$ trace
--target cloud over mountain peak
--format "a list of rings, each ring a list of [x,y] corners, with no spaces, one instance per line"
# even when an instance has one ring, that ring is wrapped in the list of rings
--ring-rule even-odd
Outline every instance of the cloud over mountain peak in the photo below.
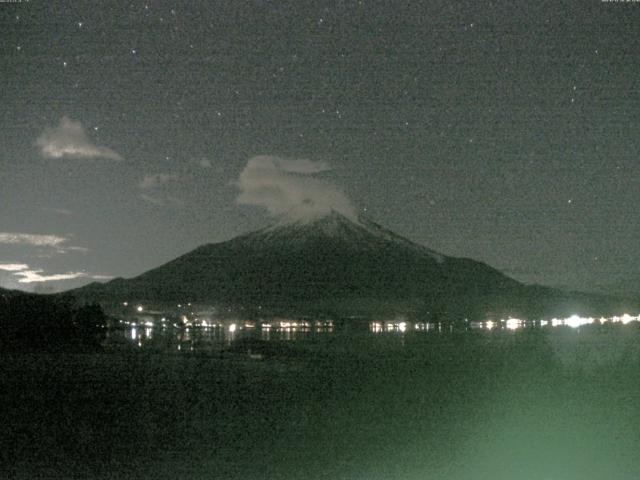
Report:
[[[336,211],[351,219],[357,218],[356,208],[348,197],[334,185],[315,176],[332,168],[327,162],[304,159],[289,159],[267,155],[261,155],[249,159],[237,182],[240,192],[237,198],[239,204],[258,206],[266,209],[269,214],[276,216],[283,215],[297,219],[314,218]]]

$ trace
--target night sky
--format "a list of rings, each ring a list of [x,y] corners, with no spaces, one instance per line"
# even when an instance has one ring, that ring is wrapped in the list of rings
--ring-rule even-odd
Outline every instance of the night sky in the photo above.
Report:
[[[640,187],[639,183],[640,115],[640,3],[591,0],[514,2],[390,1],[279,2],[273,1],[161,1],[107,2],[35,0],[0,4],[1,57],[0,160],[0,283],[1,287],[44,291],[65,289],[99,279],[140,274],[204,243],[221,241],[267,224],[279,208],[244,198],[242,175],[259,181],[250,159],[270,161],[265,175],[275,182],[302,182],[297,191],[321,185],[382,225],[442,253],[481,260],[520,280],[593,291],[640,292]]]

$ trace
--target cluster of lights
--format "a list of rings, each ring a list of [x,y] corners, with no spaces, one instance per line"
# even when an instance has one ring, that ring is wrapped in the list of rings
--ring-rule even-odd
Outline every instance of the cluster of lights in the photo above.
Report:
[[[519,328],[524,325],[524,324],[523,320],[515,318],[510,318],[508,319],[503,321],[507,329],[511,330],[515,330]]]
[[[585,325],[610,323],[619,323],[626,325],[631,322],[640,321],[640,315],[635,316],[626,313],[621,316],[603,317],[597,319],[592,317],[582,317],[578,315],[574,315],[564,318],[553,318],[549,320],[540,320],[537,322],[529,321],[518,318],[510,317],[504,319],[496,320],[478,321],[466,322],[471,328],[476,329],[492,330],[500,327],[512,331],[517,330],[527,325],[538,325],[541,327],[545,327],[549,325],[553,327],[566,326],[573,328],[578,328]],[[405,333],[408,329],[408,323],[404,321],[399,322],[397,321],[383,322],[376,321],[369,323],[369,329],[372,333],[393,332],[398,332]],[[414,331],[429,331],[433,329],[438,325],[438,330],[441,330],[440,325],[426,322],[418,322],[414,324]]]
[[[613,323],[617,323],[619,322],[625,324],[625,325],[633,321],[640,321],[640,314],[636,317],[626,314],[625,314],[620,317],[616,316],[613,317],[609,320]],[[608,320],[604,318],[605,322]],[[602,318],[601,321],[602,323]]]
[[[526,326],[555,327],[564,326],[576,329],[585,325],[615,323],[626,325],[632,322],[640,321],[640,315],[634,316],[626,313],[620,316],[604,317],[597,318],[574,315],[564,318],[555,318],[532,321],[511,317],[498,320],[472,321],[465,320],[465,324],[474,329],[481,329],[490,331],[496,329],[503,329],[514,331]],[[442,323],[417,322],[412,324],[401,318],[386,322],[376,321],[369,323],[369,329],[372,333],[393,332],[405,333],[411,330],[427,332],[436,329],[442,332]],[[333,331],[333,322],[329,320],[311,322],[304,320],[275,319],[269,322],[258,322],[259,327],[264,331],[274,329],[287,332],[292,332],[297,330],[306,331],[315,326],[317,331]],[[256,323],[251,321],[236,322],[225,325],[211,320],[195,318],[191,319],[183,314],[179,322],[172,324],[178,328],[202,327],[206,329],[211,328],[225,328],[231,334],[243,329],[251,329],[256,327]],[[151,339],[151,329],[156,325],[147,314],[144,321],[139,317],[139,323],[121,320],[125,324],[130,325],[131,329],[130,335],[132,340],[137,340],[140,347],[143,336],[138,327],[144,327],[144,336]],[[139,304],[131,307],[138,313],[145,312],[145,307]],[[165,329],[167,320],[164,316],[160,321]],[[130,303],[125,301],[121,304],[127,308]],[[178,304],[178,308],[182,308],[183,304]]]
[[[374,322],[370,323],[370,331],[374,333],[379,333],[384,331],[391,332],[398,332],[405,333],[408,329],[408,323],[405,321],[393,321],[391,322]],[[418,323],[414,325],[416,330],[426,329],[426,324]]]
[[[280,329],[307,329],[311,326],[310,322],[304,321],[296,322],[298,321],[280,321],[279,324]]]

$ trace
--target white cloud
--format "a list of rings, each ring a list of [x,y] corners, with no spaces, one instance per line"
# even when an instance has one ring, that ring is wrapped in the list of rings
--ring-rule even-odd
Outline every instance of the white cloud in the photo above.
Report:
[[[87,252],[90,249],[83,247],[66,245],[68,238],[57,235],[48,235],[32,234],[9,232],[0,232],[0,244],[9,245],[21,245],[42,248],[48,248],[57,253],[65,253],[71,251]]]
[[[85,272],[67,272],[59,274],[44,274],[44,270],[40,269],[32,269],[28,264],[20,263],[0,263],[0,271],[10,272],[11,275],[19,278],[17,283],[41,283],[45,282],[70,280],[79,278],[102,279],[111,279],[111,276],[89,274]]]
[[[13,272],[24,270],[29,268],[27,264],[0,264],[0,270],[6,271]]]
[[[56,235],[44,235],[0,232],[0,244],[8,244],[27,245],[43,247],[58,247],[68,240],[67,239]]]
[[[357,218],[356,209],[348,197],[335,186],[312,175],[331,170],[330,165],[323,161],[313,161],[305,159],[284,159],[279,157],[262,155],[251,158],[239,176],[238,186],[240,190],[237,203],[263,207],[272,215],[285,215],[295,219],[309,219],[329,213],[333,210],[353,219]]]
[[[150,203],[161,206],[166,205],[181,205],[185,203],[182,200],[171,193],[169,184],[177,182],[181,179],[178,175],[172,174],[161,173],[157,174],[149,174],[145,175],[139,184],[139,188],[143,191],[141,194],[141,198]]]
[[[69,280],[78,278],[82,278],[88,276],[83,272],[70,272],[59,274],[43,275],[43,270],[22,270],[13,274],[16,276],[23,277],[18,280],[19,283],[30,283],[54,281]]]
[[[95,145],[91,142],[79,121],[74,121],[64,115],[57,127],[47,127],[39,137],[36,142],[44,158],[50,158],[54,159],[63,158],[95,158],[100,157],[119,161],[123,160],[122,156],[109,148]]]

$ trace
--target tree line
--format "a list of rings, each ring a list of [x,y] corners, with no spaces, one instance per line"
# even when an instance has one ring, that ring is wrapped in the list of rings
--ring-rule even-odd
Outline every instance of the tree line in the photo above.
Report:
[[[81,305],[71,296],[24,294],[0,293],[0,351],[13,353],[32,352],[92,352],[99,351],[106,332],[106,317],[101,307],[97,304]]]

